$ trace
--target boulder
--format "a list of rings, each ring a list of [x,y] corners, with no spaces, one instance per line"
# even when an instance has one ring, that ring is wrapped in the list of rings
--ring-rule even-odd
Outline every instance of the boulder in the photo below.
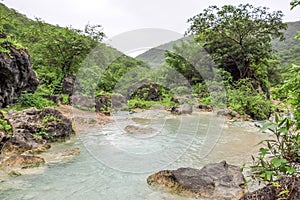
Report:
[[[238,119],[239,115],[237,112],[230,109],[222,109],[217,111],[217,115],[225,116],[231,118],[237,117]]]
[[[64,78],[63,77],[62,84],[62,93],[65,94],[72,95],[73,93],[76,77],[74,75],[70,75],[68,76]]]
[[[209,105],[203,104],[201,104],[197,107],[202,111],[209,112],[213,111],[213,107]]]
[[[148,101],[159,101],[163,99],[163,91],[166,90],[164,87],[158,84],[154,83],[144,83],[142,84],[138,83],[129,88],[129,91],[133,91],[133,87],[135,89],[133,93],[131,94],[130,99],[137,98],[142,99]],[[131,92],[128,93],[130,94]]]
[[[36,90],[39,83],[37,78],[32,68],[30,61],[30,57],[27,51],[23,49],[17,49],[10,46],[6,49],[11,53],[7,53],[1,52],[0,55],[0,78],[1,76],[0,83],[0,107],[5,107],[13,102],[14,99],[19,97],[23,91],[32,92]]]
[[[192,114],[193,110],[193,106],[189,104],[184,104],[182,105],[181,105],[177,107],[172,107],[171,109],[171,113],[174,114],[180,115],[183,114]]]
[[[239,167],[227,164],[225,161],[218,163],[208,164],[201,169],[185,168],[180,168],[176,170],[164,170],[149,176],[147,180],[147,183],[152,186],[162,186],[169,189],[173,192],[190,196],[198,198],[205,198],[218,200],[219,199],[229,199],[227,200],[237,199],[241,198],[245,192],[245,188],[241,186],[245,185],[245,180],[243,175],[240,171]]]
[[[0,151],[4,145],[9,139],[10,138],[8,134],[4,130],[0,130]]]
[[[279,186],[277,187],[273,185],[275,184],[269,184],[264,187],[253,192],[246,193],[241,199],[242,200],[258,200],[256,199],[263,200],[286,199],[289,200],[299,200],[300,198],[300,177],[289,177],[283,176],[285,177],[282,177],[277,181]],[[283,192],[285,191],[289,191],[287,193]]]
[[[96,112],[100,112],[106,115],[110,115],[111,113],[111,108],[112,104],[111,95],[107,94],[101,94],[103,95],[99,95],[95,97],[95,110]]]
[[[30,108],[21,112],[19,112],[12,110],[7,113],[5,117],[13,128],[13,134],[11,138],[6,142],[2,149],[2,153],[9,154],[20,154],[26,151],[37,152],[42,152],[47,150],[50,146],[46,141],[57,141],[64,140],[69,137],[74,133],[72,126],[72,121],[64,116],[61,112],[53,108],[48,107],[41,110],[34,108]]]
[[[125,97],[121,94],[112,94],[111,99],[111,105],[113,109],[120,108],[122,108],[126,106],[127,105],[127,101]]]
[[[33,153],[40,153],[45,151],[50,148],[50,145],[46,143],[48,142],[46,140],[33,136],[28,130],[24,129],[19,129],[15,131],[14,131],[13,135],[3,146],[1,152],[1,154],[7,155],[20,154],[21,154],[28,151],[28,152]]]

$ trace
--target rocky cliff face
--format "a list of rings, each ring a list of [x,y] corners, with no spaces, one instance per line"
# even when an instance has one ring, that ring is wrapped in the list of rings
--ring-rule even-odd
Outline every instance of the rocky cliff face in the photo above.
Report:
[[[33,92],[35,91],[39,83],[37,77],[32,69],[30,61],[30,57],[27,51],[22,49],[17,49],[13,47],[6,47],[11,53],[6,53],[0,52],[0,107],[5,107],[13,102],[13,99],[19,97],[22,91]]]

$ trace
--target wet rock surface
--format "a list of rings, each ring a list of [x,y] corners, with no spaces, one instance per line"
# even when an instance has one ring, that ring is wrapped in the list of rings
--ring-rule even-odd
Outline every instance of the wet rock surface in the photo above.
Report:
[[[156,186],[162,186],[169,189],[173,192],[190,196],[195,197],[211,199],[229,199],[239,199],[244,195],[245,191],[243,187],[245,180],[243,175],[240,171],[239,167],[227,164],[225,161],[218,163],[208,164],[201,169],[185,168],[180,168],[176,170],[164,170],[154,174],[148,177],[147,181],[149,185]]]
[[[184,104],[182,105],[181,105],[177,107],[172,107],[171,109],[171,113],[174,114],[178,115],[185,114],[192,114],[193,110],[193,106],[189,104]]]
[[[1,76],[0,83],[0,107],[5,107],[10,104],[13,103],[13,99],[19,97],[23,91],[31,92],[35,91],[39,83],[37,77],[32,69],[30,61],[30,57],[27,51],[22,49],[17,49],[13,47],[7,47],[7,50],[11,53],[6,53],[0,52],[0,78]]]
[[[9,171],[23,169],[39,167],[44,165],[45,164],[45,160],[42,158],[37,156],[25,155],[13,155],[6,159],[1,163],[2,168],[6,171]]]

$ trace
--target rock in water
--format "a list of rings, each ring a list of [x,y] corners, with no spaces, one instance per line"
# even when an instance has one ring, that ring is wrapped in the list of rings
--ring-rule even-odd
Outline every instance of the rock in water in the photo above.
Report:
[[[246,183],[243,175],[240,171],[239,167],[227,164],[225,161],[218,163],[208,164],[201,169],[185,168],[180,168],[176,170],[164,170],[154,174],[148,177],[147,181],[149,185],[165,186],[175,192],[195,197],[211,199],[223,199],[221,200],[227,199],[229,200],[241,198],[244,194],[245,190],[242,186]]]
[[[172,107],[171,112],[173,114],[181,115],[182,114],[192,114],[193,110],[193,106],[189,104],[185,104],[181,105],[177,107]]]
[[[17,49],[13,47],[6,47],[11,53],[6,53],[0,52],[0,107],[5,107],[13,102],[13,99],[19,97],[22,91],[33,92],[35,91],[39,83],[37,77],[32,69],[30,61],[30,57],[27,51],[22,49]]]
[[[4,160],[1,164],[2,168],[7,171],[9,171],[17,169],[22,169],[33,168],[37,167],[42,166],[45,164],[45,160],[43,158],[36,156],[18,155],[14,155]]]
[[[5,117],[13,128],[13,135],[5,144],[2,149],[2,153],[8,154],[12,154],[16,153],[18,154],[22,153],[26,151],[38,152],[42,152],[46,150],[50,147],[47,143],[47,141],[57,141],[64,140],[74,133],[71,120],[65,117],[62,113],[55,109],[50,107],[39,110],[35,108],[30,108],[21,112],[19,112],[12,110],[7,113]]]

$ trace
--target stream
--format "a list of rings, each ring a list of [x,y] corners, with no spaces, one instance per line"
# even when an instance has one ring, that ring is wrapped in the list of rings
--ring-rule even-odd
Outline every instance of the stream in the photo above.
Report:
[[[81,148],[81,153],[77,156],[61,161],[53,161],[45,154],[46,165],[36,173],[30,173],[0,181],[0,199],[7,200],[28,200],[35,199],[49,200],[58,199],[62,200],[85,199],[121,199],[188,199],[181,196],[149,187],[146,180],[149,175],[163,169],[176,169],[180,167],[187,167],[200,168],[209,163],[225,160],[230,164],[239,165],[250,161],[251,155],[256,153],[258,149],[254,145],[264,138],[265,134],[259,133],[257,127],[238,124],[228,125],[224,118],[218,117],[212,113],[200,113],[196,112],[191,115],[173,116],[162,110],[151,110],[135,113],[119,112],[112,116],[113,122],[102,127],[96,126],[87,129],[63,144],[53,144],[51,149],[52,155],[61,150],[76,147]],[[145,128],[145,133],[128,133],[124,130],[127,125],[133,125]],[[147,132],[150,127],[152,131]]]

